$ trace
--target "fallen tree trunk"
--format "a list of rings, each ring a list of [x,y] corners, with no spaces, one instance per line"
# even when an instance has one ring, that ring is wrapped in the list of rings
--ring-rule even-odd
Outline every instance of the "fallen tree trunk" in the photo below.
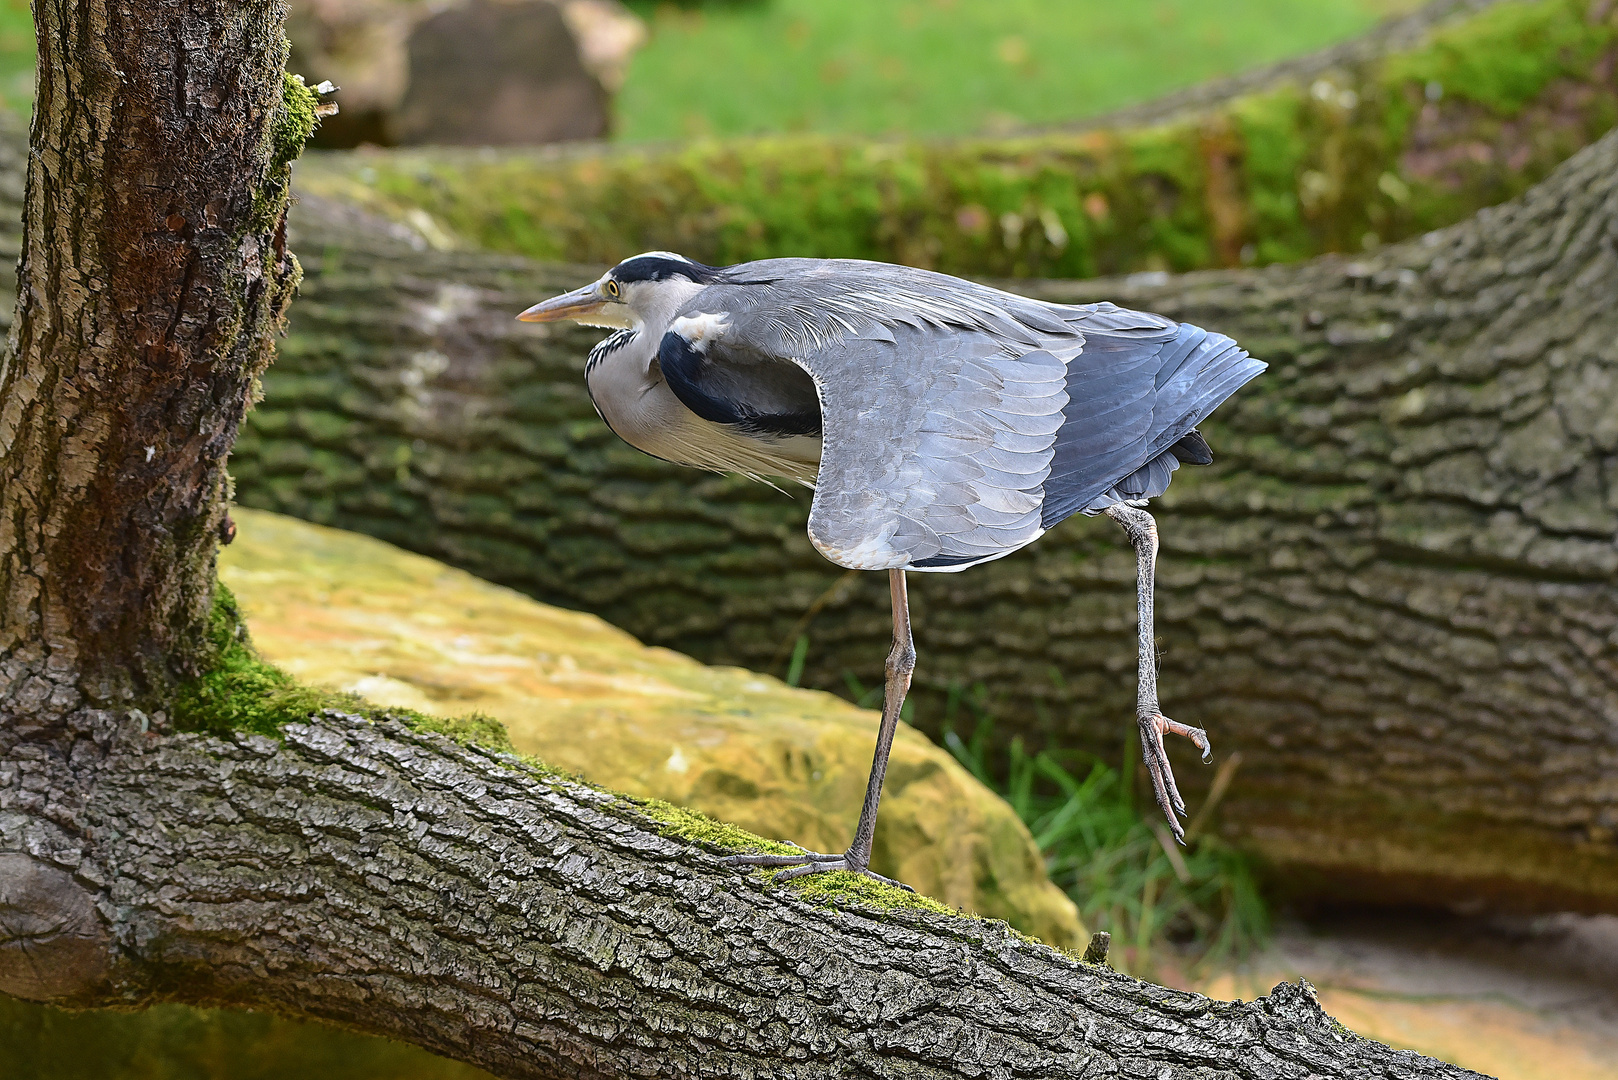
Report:
[[[1271,264],[1403,240],[1518,195],[1609,128],[1618,112],[1618,13],[1607,0],[1435,0],[1426,8],[1351,43],[1082,124],[1082,130],[1030,132],[1008,137],[856,139],[810,135],[704,141],[678,146],[574,146],[319,155],[300,167],[300,188],[366,204],[401,220],[429,221],[477,246],[544,259],[614,262],[642,250],[673,249],[715,265],[782,255],[883,259],[962,275],[1065,278]]]
[[[1618,136],[1607,136],[1521,200],[1364,259],[1170,278],[1028,286],[1052,299],[1110,298],[1231,333],[1273,366],[1207,425],[1217,464],[1183,472],[1159,507],[1164,545],[1158,617],[1167,708],[1245,756],[1224,826],[1279,866],[1288,884],[1308,894],[1618,911],[1618,547],[1618,458]],[[310,199],[294,213],[309,268],[293,329],[232,461],[242,502],[375,534],[564,605],[594,611],[645,639],[709,660],[768,669],[801,632],[810,638],[804,683],[842,690],[847,673],[878,682],[887,631],[879,581],[839,581],[803,536],[808,497],[665,466],[622,445],[593,417],[579,374],[593,332],[521,327],[510,314],[588,274],[485,253],[432,253],[418,237],[338,205]],[[937,735],[949,687],[983,685],[1000,734],[1119,758],[1131,707],[1132,558],[1108,521],[1073,520],[1017,556],[955,576],[916,575],[918,724]],[[1181,767],[1187,784],[1206,783],[1207,771]]]
[[[1017,937],[1001,924],[916,908],[830,903],[722,866],[710,851],[664,835],[628,801],[444,738],[332,713],[284,729],[283,738],[163,736],[105,714],[83,714],[70,742],[31,742],[0,726],[0,857],[0,990],[41,1001],[127,1007],[161,999],[270,1008],[391,1035],[511,1077],[1148,1076],[1459,1078],[1473,1073],[1351,1035],[1324,1015],[1307,985],[1283,985],[1255,1003],[1226,1003],[1152,986]]]

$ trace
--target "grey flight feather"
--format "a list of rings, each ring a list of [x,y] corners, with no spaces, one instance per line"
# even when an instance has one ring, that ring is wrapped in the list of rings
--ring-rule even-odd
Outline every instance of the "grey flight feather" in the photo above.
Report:
[[[862,261],[780,259],[722,269],[678,310],[659,355],[670,389],[696,411],[721,387],[726,400],[748,400],[750,381],[776,409],[793,388],[777,374],[784,359],[808,372],[819,399],[821,456],[808,530],[817,549],[839,565],[862,569],[958,569],[1017,551],[1071,512],[1096,513],[1115,503],[1159,495],[1178,463],[1173,448],[1228,395],[1264,368],[1222,336],[1109,304],[1070,306],[1048,304],[928,271]],[[1198,451],[1188,442],[1182,450],[1193,461]]]

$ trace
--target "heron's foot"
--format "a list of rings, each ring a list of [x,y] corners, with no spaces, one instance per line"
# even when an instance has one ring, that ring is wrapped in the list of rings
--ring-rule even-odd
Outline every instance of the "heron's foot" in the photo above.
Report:
[[[728,866],[779,868],[774,880],[780,882],[817,873],[839,870],[847,870],[909,892],[915,892],[910,886],[872,871],[868,867],[850,859],[846,853],[834,855],[804,851],[794,855],[735,855],[722,858],[721,862]]]
[[[1184,829],[1178,817],[1186,813],[1186,805],[1177,788],[1163,741],[1164,734],[1173,734],[1189,738],[1202,750],[1204,764],[1212,760],[1211,745],[1205,730],[1179,723],[1157,713],[1138,717],[1144,762],[1151,777],[1156,801],[1167,819],[1176,840],[1184,845]]]

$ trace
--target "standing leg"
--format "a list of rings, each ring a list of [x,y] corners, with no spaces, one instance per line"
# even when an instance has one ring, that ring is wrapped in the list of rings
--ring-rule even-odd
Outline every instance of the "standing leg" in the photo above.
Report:
[[[1122,526],[1137,555],[1138,656],[1137,713],[1144,762],[1152,779],[1156,801],[1167,818],[1177,840],[1184,843],[1184,832],[1177,816],[1187,810],[1175,783],[1162,735],[1171,733],[1189,738],[1202,750],[1204,763],[1211,761],[1211,746],[1205,731],[1169,719],[1161,714],[1157,694],[1157,672],[1154,625],[1154,604],[1155,562],[1158,549],[1158,535],[1154,519],[1145,509],[1119,504],[1105,512]]]
[[[735,855],[722,860],[729,865],[775,867],[787,867],[776,877],[777,881],[829,870],[851,870],[903,888],[909,887],[875,873],[869,869],[878,809],[889,756],[904,701],[910,685],[916,657],[912,639],[905,570],[889,570],[893,620],[893,642],[886,666],[884,704],[873,761],[861,814],[854,838],[847,852],[840,855],[829,855],[807,852],[800,855]]]

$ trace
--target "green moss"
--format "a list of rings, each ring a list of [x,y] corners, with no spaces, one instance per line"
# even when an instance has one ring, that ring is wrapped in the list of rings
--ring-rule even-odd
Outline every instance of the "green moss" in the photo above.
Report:
[[[659,823],[659,835],[712,845],[736,852],[751,852],[788,855],[797,853],[799,849],[782,842],[765,839],[733,825],[719,821],[697,811],[653,799],[629,799],[637,811]]]
[[[290,186],[290,166],[301,154],[319,122],[318,98],[299,75],[283,73],[281,108],[268,126],[266,136],[269,141],[269,159],[267,173],[255,196],[250,225],[251,231],[262,232],[274,228],[285,210]],[[301,276],[301,268],[295,266],[291,278],[274,306],[283,310]]]
[[[251,645],[241,611],[229,589],[217,582],[208,633],[212,661],[206,673],[179,686],[169,704],[170,717],[178,730],[223,733],[241,730],[275,737],[285,724],[299,722],[322,710],[332,709],[374,720],[398,720],[417,730],[434,732],[497,751],[514,752],[506,732],[498,721],[476,714],[454,718],[439,718],[408,709],[378,707],[353,694],[303,686],[287,673],[261,659]]]
[[[1555,78],[1582,76],[1615,37],[1611,21],[1593,22],[1587,17],[1590,5],[1583,0],[1543,0],[1537,3],[1495,4],[1467,21],[1437,31],[1423,48],[1390,59],[1386,67],[1388,79],[1437,84],[1445,95],[1459,95],[1506,117],[1518,115]]]
[[[965,914],[928,897],[894,887],[865,876],[844,871],[836,871],[792,879],[791,886],[806,899],[827,904],[853,903],[876,911],[915,910],[960,917]],[[697,811],[656,800],[629,799],[636,810],[658,823],[660,835],[718,847],[734,852],[791,855],[799,854],[801,849],[779,841],[765,839],[733,825],[709,817]]]
[[[829,904],[853,903],[880,911],[915,910],[949,916],[970,917],[931,898],[903,890],[865,876],[846,871],[834,871],[793,879],[792,884],[803,897],[811,901]],[[1035,940],[1019,933],[1027,941]]]
[[[281,168],[298,158],[319,123],[317,112],[318,99],[314,92],[306,86],[302,75],[283,73],[283,109],[272,127],[272,169]]]
[[[714,264],[788,255],[883,259],[967,275],[1071,277],[1297,260],[1326,251],[1351,251],[1429,230],[1516,195],[1618,118],[1618,91],[1600,61],[1615,44],[1615,14],[1592,22],[1593,0],[1537,0],[1491,7],[1441,28],[1412,49],[1301,85],[1278,83],[1219,105],[1211,113],[1140,128],[989,139],[871,141],[847,137],[778,136],[603,151],[398,152],[316,157],[300,167],[300,184],[358,200],[399,218],[418,210],[470,243],[545,259],[608,264],[640,250],[670,248]],[[1558,114],[1531,137],[1503,128],[1501,119],[1540,105]],[[1436,140],[1466,154],[1411,155]],[[1557,89],[1567,79],[1579,84],[1577,95]],[[1488,160],[1473,160],[1477,146],[1490,147]]]

